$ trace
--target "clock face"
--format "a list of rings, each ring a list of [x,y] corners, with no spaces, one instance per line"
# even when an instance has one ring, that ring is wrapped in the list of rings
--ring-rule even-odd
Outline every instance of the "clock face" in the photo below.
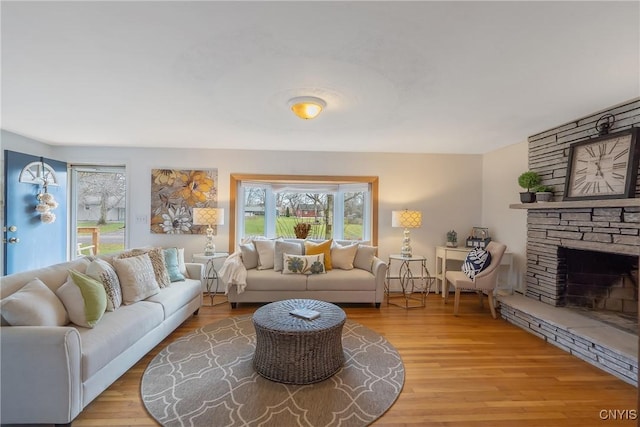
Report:
[[[569,177],[568,196],[573,197],[624,195],[626,187],[628,168],[631,157],[631,147],[632,135],[624,135],[619,137],[577,146],[574,149],[571,167],[571,173]]]

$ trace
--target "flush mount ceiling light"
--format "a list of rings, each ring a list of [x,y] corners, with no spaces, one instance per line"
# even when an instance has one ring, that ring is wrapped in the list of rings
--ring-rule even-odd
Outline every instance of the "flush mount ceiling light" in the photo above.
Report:
[[[294,114],[302,119],[308,120],[317,117],[326,105],[326,102],[320,98],[308,96],[304,96],[302,97],[297,97],[293,98],[289,101],[289,105]]]

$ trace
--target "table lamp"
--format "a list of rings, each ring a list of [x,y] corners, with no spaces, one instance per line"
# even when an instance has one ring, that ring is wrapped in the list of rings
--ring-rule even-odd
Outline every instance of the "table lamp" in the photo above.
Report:
[[[206,256],[214,255],[215,251],[215,246],[213,242],[213,235],[214,231],[212,225],[224,225],[224,209],[220,208],[193,208],[193,225],[207,225],[206,236],[206,244],[204,250],[205,257]]]
[[[417,228],[421,227],[422,221],[422,216],[420,211],[405,210],[399,211],[392,211],[392,227],[400,227],[404,228],[404,235],[401,250],[401,256],[406,257],[412,257],[412,249],[410,243],[410,235],[409,228]]]

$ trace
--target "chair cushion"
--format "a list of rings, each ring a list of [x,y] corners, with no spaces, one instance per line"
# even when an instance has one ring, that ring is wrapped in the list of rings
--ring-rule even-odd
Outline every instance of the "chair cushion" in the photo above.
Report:
[[[485,249],[477,248],[473,248],[468,254],[465,260],[462,265],[462,272],[468,277],[473,280],[475,276],[489,266],[491,262],[491,253]]]

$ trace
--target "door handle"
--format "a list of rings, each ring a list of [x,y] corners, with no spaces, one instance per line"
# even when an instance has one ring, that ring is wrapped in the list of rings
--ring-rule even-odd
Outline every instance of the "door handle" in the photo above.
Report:
[[[11,244],[15,244],[20,242],[19,238],[13,237],[12,237],[8,239],[8,242]]]

